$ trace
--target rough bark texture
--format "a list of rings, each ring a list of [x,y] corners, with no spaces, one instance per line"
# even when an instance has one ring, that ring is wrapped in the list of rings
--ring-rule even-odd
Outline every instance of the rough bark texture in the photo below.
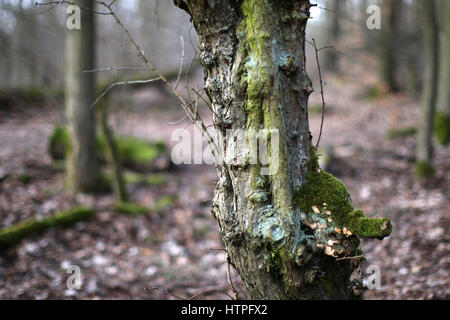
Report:
[[[72,192],[83,192],[95,189],[99,176],[99,171],[96,153],[96,136],[95,115],[91,105],[94,101],[95,87],[95,73],[83,73],[82,71],[90,70],[94,69],[95,61],[95,25],[94,14],[87,10],[81,10],[81,30],[67,30],[66,45],[66,113],[71,140],[71,144],[69,150],[69,155],[66,162],[67,172],[67,185]],[[89,0],[78,0],[73,2],[83,8],[92,9],[95,3]]]
[[[310,8],[310,1],[242,0],[175,0],[175,4],[190,14],[200,40],[201,61],[205,71],[205,89],[212,103],[220,150],[227,159],[235,157],[226,141],[227,129],[250,131],[248,139],[253,139],[252,130],[277,129],[280,137],[279,162],[270,162],[271,175],[262,175],[262,164],[241,163],[217,164],[219,178],[213,203],[213,213],[219,223],[222,237],[230,262],[240,274],[250,299],[345,299],[353,297],[350,275],[358,264],[357,259],[336,261],[337,257],[358,255],[359,238],[355,234],[382,238],[389,234],[391,227],[388,219],[368,219],[353,210],[347,190],[338,180],[319,169],[311,140],[308,121],[308,98],[313,88],[305,70],[305,30]],[[247,160],[254,151],[250,143],[244,153]],[[344,233],[344,226],[354,229],[353,236],[346,228]]]
[[[433,119],[436,105],[438,85],[439,63],[439,37],[437,17],[436,4],[436,0],[418,0],[418,7],[424,42],[425,58],[425,64],[423,76],[423,84],[422,103],[418,127],[416,154],[416,174],[419,179],[433,174],[433,168],[432,164],[433,152],[432,136],[433,132]]]
[[[437,140],[440,144],[448,144],[450,140],[450,1],[446,0],[440,0],[438,3],[440,15],[440,69],[438,85],[438,95],[437,108],[435,118],[434,129]]]

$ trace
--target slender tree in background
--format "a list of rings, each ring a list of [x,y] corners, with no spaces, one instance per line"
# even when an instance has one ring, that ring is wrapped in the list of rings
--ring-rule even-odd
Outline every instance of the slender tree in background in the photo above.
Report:
[[[400,28],[402,8],[403,5],[402,0],[383,0],[382,7],[382,24],[380,38],[380,44],[379,48],[380,52],[380,68],[381,78],[391,92],[396,92],[400,89],[397,81],[398,67],[399,66],[397,53],[400,39]]]
[[[450,140],[450,62],[450,1],[444,0],[438,1],[440,16],[440,69],[438,85],[438,91],[437,110],[435,116],[434,129],[437,140],[440,144],[448,144]]]
[[[418,0],[418,8],[422,30],[424,46],[424,55],[425,63],[423,77],[423,84],[422,103],[418,127],[416,154],[416,175],[418,179],[433,175],[434,170],[432,165],[433,153],[432,137],[433,131],[433,120],[437,98],[438,85],[439,63],[439,35],[436,2],[435,0]]]
[[[305,31],[311,5],[309,1],[273,0],[175,0],[175,4],[189,13],[199,36],[201,62],[205,71],[205,88],[214,109],[214,124],[218,137],[218,145],[225,158],[235,156],[231,148],[227,148],[227,130],[243,130],[249,134],[248,140],[253,140],[257,131],[263,129],[279,131],[279,161],[274,161],[277,150],[271,150],[266,146],[249,143],[240,145],[247,158],[262,151],[272,155],[269,165],[272,175],[264,175],[261,170],[262,165],[247,161],[243,164],[217,164],[218,180],[213,203],[213,213],[219,223],[222,239],[230,262],[238,271],[250,299],[344,299],[353,297],[351,274],[359,263],[359,237],[382,238],[390,234],[391,226],[388,218],[372,219],[364,217],[362,212],[354,210],[347,190],[341,182],[319,168],[309,129],[308,116],[308,98],[312,91],[312,84],[305,71]]]
[[[96,134],[95,115],[91,105],[95,98],[95,72],[86,73],[82,71],[93,70],[95,66],[95,16],[92,12],[95,2],[90,0],[75,0],[75,4],[82,8],[81,13],[81,29],[67,30],[66,43],[66,94],[66,113],[71,141],[66,162],[67,174],[67,186],[74,192],[86,192],[91,191],[95,188],[99,178],[99,169],[96,151]]]
[[[341,20],[344,12],[345,4],[345,0],[330,0],[329,3],[330,10],[329,15],[328,27],[329,45],[333,46],[337,46],[340,38],[342,26]],[[339,72],[339,55],[337,51],[332,49],[326,51],[326,64],[327,70],[334,72]]]

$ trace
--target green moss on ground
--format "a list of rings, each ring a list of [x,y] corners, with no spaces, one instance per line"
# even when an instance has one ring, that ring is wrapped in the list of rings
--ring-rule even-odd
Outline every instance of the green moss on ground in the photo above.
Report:
[[[406,137],[413,136],[416,134],[417,130],[415,127],[406,127],[408,128],[398,129],[392,129],[388,131],[387,131],[385,135],[386,139],[392,140],[393,139]]]
[[[169,196],[163,196],[156,201],[154,207],[155,212],[159,213],[164,210],[172,206],[176,201],[177,197],[175,196],[167,195]]]
[[[125,166],[134,167],[141,167],[151,164],[152,162],[166,151],[165,143],[160,141],[151,143],[134,137],[116,137],[115,142],[117,146],[118,154],[120,162]],[[49,150],[50,154],[54,160],[59,160],[64,159],[70,147],[70,136],[66,127],[56,127],[51,134],[49,141]],[[97,145],[100,159],[104,161],[106,158],[106,141],[101,135],[97,135]]]
[[[415,176],[417,180],[420,180],[428,178],[433,176],[435,171],[433,167],[429,163],[421,162],[417,162],[415,166]]]
[[[371,218],[365,217],[362,211],[355,211],[351,201],[350,195],[344,184],[332,175],[319,168],[318,161],[318,157],[312,149],[311,159],[309,164],[305,184],[295,193],[293,201],[304,213],[314,213],[313,207],[329,212],[334,226],[341,229],[345,227],[358,237],[375,238],[383,238],[390,235],[392,228],[389,219],[383,218]]]
[[[142,174],[128,171],[123,174],[124,182],[127,184],[136,185],[138,184],[146,186],[160,186],[165,184],[165,179],[162,175],[158,174]],[[113,181],[112,173],[110,171],[106,171],[103,175],[107,185],[111,186]]]
[[[114,205],[114,210],[120,213],[128,215],[141,215],[148,214],[150,211],[148,207],[141,205],[133,203],[125,202],[121,202]]]
[[[434,132],[437,140],[439,144],[443,145],[447,145],[449,143],[450,139],[450,116],[439,112],[438,111],[435,115],[434,120]]]
[[[143,215],[151,213],[159,213],[166,209],[170,207],[174,204],[176,200],[176,196],[163,196],[156,201],[153,208],[149,208],[145,206],[141,205],[135,203],[125,202],[116,203],[113,208],[117,212],[128,215]]]
[[[4,90],[0,90],[0,109],[4,109],[11,108],[18,104],[24,104],[28,105],[33,104],[38,104],[46,101],[46,96],[41,89],[35,86],[29,86],[31,87],[20,88],[16,88]],[[49,95],[56,96],[50,89]]]
[[[149,174],[144,177],[143,184],[150,186],[160,186],[165,184],[166,182],[165,178],[162,175],[158,174]]]
[[[386,89],[383,88],[379,85],[374,85],[366,88],[364,92],[361,94],[360,98],[362,99],[371,100],[375,100],[380,98],[386,94]]]
[[[40,220],[32,219],[24,221],[9,227],[4,228],[0,230],[0,248],[6,248],[16,244],[26,237],[45,231],[51,228],[62,226],[69,226],[78,222],[88,220],[94,215],[94,211],[91,209],[79,207],[78,208],[74,208],[64,212],[55,213],[49,217]]]

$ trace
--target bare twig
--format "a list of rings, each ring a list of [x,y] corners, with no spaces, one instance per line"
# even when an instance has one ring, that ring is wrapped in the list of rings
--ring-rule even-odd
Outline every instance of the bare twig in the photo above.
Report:
[[[189,105],[181,95],[177,91],[174,86],[170,83],[158,69],[154,67],[145,54],[139,45],[129,31],[123,24],[120,19],[111,7],[111,5],[103,1],[95,1],[103,6],[107,8],[117,23],[120,27],[125,33],[130,41],[138,52],[142,60],[147,66],[150,70],[154,72],[165,84],[176,97],[192,122],[200,129],[203,135],[210,146],[212,151],[213,155],[218,155],[218,149],[210,134],[204,124],[198,116],[190,109]]]
[[[226,295],[231,299],[233,300],[233,297],[226,292],[225,290],[215,289],[211,289],[202,291],[188,298],[185,298],[174,294],[168,291],[158,287],[154,287],[150,288],[146,288],[145,290],[150,291],[158,291],[162,292],[167,295],[175,298],[181,300],[193,300],[199,297],[199,296],[211,293],[221,293]]]
[[[184,39],[182,35],[180,35],[180,39],[182,48],[181,55],[180,67],[177,78],[176,83],[174,87],[176,89],[177,89],[180,81],[183,70],[184,62],[185,51],[184,46]]]
[[[365,257],[362,255],[360,255],[358,256],[344,257],[336,259],[336,261],[348,260],[355,259],[360,259]]]
[[[238,300],[238,293],[235,287],[234,286],[231,276],[230,267],[230,263],[231,262],[227,261],[227,278],[234,295],[233,298],[233,300]]]
[[[76,5],[74,2],[70,1],[60,0],[62,1],[52,1],[43,3],[36,1],[35,4],[37,6],[50,6],[54,5],[50,10],[54,9],[57,5],[64,5],[62,4],[71,5]],[[101,15],[111,15],[111,13],[109,12],[104,12],[93,9],[82,7],[79,8],[81,9],[92,12],[93,13]],[[111,5],[116,1],[112,1]]]
[[[185,114],[180,120],[173,122],[169,123],[170,126],[178,125],[182,123],[182,122],[188,118],[187,114],[186,116]]]
[[[151,83],[162,79],[158,78],[152,78],[154,79],[142,80],[131,81],[125,80],[127,81],[117,82],[113,83],[107,87],[93,103],[92,102],[91,108],[94,108],[103,97],[107,95],[110,90],[117,86],[133,84],[146,84]]]
[[[134,67],[101,67],[99,68],[98,68],[90,70],[85,70],[81,72],[84,73],[92,73],[104,71],[114,71],[133,70],[147,70],[146,68]]]
[[[322,105],[322,114],[320,130],[318,140],[315,149],[318,150],[323,130],[324,121],[325,115],[325,109],[326,105],[324,95],[324,90],[321,70],[319,56],[319,48],[318,50],[314,37],[312,40],[315,51],[316,60],[318,68],[320,84],[321,91]]]

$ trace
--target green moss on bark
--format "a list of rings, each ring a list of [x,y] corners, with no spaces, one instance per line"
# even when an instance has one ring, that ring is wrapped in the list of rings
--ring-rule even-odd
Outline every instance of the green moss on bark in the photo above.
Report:
[[[417,162],[415,166],[415,173],[416,179],[420,180],[428,178],[433,176],[435,171],[431,164],[423,162]]]
[[[81,208],[74,208],[68,211],[56,213],[49,217],[41,220],[32,219],[24,221],[12,226],[0,230],[0,248],[7,248],[19,242],[24,238],[47,230],[48,229],[60,226],[68,226],[78,222],[88,220],[94,215],[93,209]]]
[[[66,157],[64,156],[69,153],[71,148],[71,141],[70,136],[66,128],[60,126],[56,126],[53,130],[49,139],[49,152],[54,160],[62,160]]]
[[[434,119],[434,132],[437,140],[439,144],[443,145],[447,145],[449,143],[450,139],[450,116],[439,112],[436,112]]]
[[[331,219],[328,227],[341,229],[346,228],[358,237],[367,238],[377,238],[381,239],[390,235],[392,228],[389,219],[383,218],[371,218],[365,217],[362,211],[355,211],[351,201],[350,195],[344,184],[332,175],[319,168],[317,155],[311,147],[311,157],[304,185],[295,193],[293,201],[305,214],[318,215],[323,212],[329,212],[329,218],[325,213],[324,220]],[[314,212],[318,210],[322,212]]]

